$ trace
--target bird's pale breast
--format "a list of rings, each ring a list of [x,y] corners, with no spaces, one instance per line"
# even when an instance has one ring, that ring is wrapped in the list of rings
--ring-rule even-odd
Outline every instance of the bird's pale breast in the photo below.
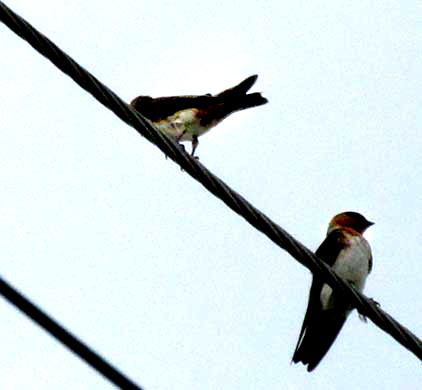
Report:
[[[371,251],[368,242],[361,236],[350,236],[347,241],[347,245],[340,252],[332,268],[337,274],[359,291],[363,291],[364,285],[369,272],[369,264],[371,257]],[[331,287],[324,283],[320,296],[322,305],[324,309],[329,309],[334,308],[335,304]]]
[[[154,123],[157,128],[161,131],[165,133],[171,137],[176,138],[180,137],[179,140],[184,141],[192,141],[192,135],[200,136],[210,129],[212,126],[205,127],[200,125],[200,119],[197,115],[198,113],[198,109],[193,108],[191,109],[182,110],[177,112],[173,115],[164,120],[159,121]]]

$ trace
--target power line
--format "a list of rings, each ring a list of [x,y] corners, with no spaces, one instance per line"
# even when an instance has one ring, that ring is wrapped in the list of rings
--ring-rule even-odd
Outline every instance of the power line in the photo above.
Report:
[[[175,143],[151,126],[148,121],[124,102],[114,93],[62,51],[52,42],[36,30],[26,21],[0,2],[0,20],[35,49],[50,60],[56,66],[75,81],[79,86],[91,94],[100,102],[151,142],[178,164],[190,175],[233,210],[287,252],[299,262],[324,280],[337,292],[343,294],[360,313],[368,317],[377,325],[422,360],[422,342],[411,332],[378,306],[373,300],[367,298],[341,279],[323,262],[311,251],[271,220],[204,167],[201,163],[187,154]]]
[[[57,322],[37,307],[2,278],[0,276],[0,293],[11,303],[27,315],[42,327],[50,334],[61,342],[81,358],[116,385],[122,389],[129,390],[143,390],[137,385],[91,349],[73,335]]]

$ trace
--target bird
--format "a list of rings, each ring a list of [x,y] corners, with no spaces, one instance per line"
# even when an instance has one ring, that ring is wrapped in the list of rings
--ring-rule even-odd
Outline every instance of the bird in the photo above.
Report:
[[[252,75],[234,87],[225,90],[215,95],[208,94],[200,95],[171,96],[154,98],[150,96],[139,96],[133,99],[130,104],[133,108],[154,124],[156,128],[167,135],[178,143],[181,141],[191,141],[192,145],[192,150],[191,154],[193,157],[198,144],[198,138],[220,122],[234,112],[265,104],[269,101],[257,92],[248,94],[249,89],[253,86],[257,79],[258,75]]]
[[[306,366],[309,373],[315,369],[328,351],[335,340],[352,309],[351,305],[336,293],[318,276],[314,275],[310,290],[307,309],[301,329],[298,341],[291,361],[295,363],[301,362]],[[347,211],[334,216],[330,221],[326,237],[315,253],[321,259],[338,275],[360,292],[362,292],[368,275],[372,269],[372,255],[368,241],[362,236],[366,229],[374,224],[358,212]]]

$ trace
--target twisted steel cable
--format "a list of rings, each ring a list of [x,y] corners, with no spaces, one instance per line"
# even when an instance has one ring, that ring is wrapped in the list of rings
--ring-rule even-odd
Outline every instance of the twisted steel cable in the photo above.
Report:
[[[120,388],[126,390],[141,390],[143,389],[125,375],[77,338],[26,298],[20,293],[15,290],[7,281],[0,277],[0,293],[14,305],[45,329],[47,332],[60,341],[76,354],[113,383]]]
[[[377,325],[420,359],[422,359],[422,343],[420,339],[379,307],[377,303],[358,292],[338,276],[310,250],[275,223],[203,166],[200,162],[184,152],[181,147],[164,135],[153,128],[149,122],[122,100],[113,92],[61,50],[52,42],[33,27],[29,23],[9,9],[4,3],[0,1],[0,20],[19,36],[26,41],[36,50],[47,58],[55,65],[95,98],[133,128],[155,145],[184,170],[234,211],[278,245],[313,273],[321,277],[337,292],[344,295],[361,314],[369,318]]]

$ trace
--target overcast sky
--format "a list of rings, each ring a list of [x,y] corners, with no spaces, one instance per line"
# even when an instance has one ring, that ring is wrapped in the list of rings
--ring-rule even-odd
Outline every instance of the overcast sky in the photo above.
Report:
[[[228,389],[258,390],[283,389],[419,389],[422,378],[421,361],[370,322],[363,324],[353,312],[331,350],[311,375],[303,366],[290,364],[307,304],[311,273],[225,206],[129,126],[122,122],[6,27],[0,23],[0,124],[0,239],[2,276],[147,390]],[[329,1],[111,1],[10,1],[5,2],[127,102],[136,96],[217,93],[256,73],[259,77],[253,90],[262,92],[269,104],[233,115],[200,139],[197,153],[202,163],[313,251],[325,237],[328,222],[334,214],[348,210],[358,211],[376,223],[367,233],[375,263],[364,293],[422,338],[421,290],[422,174],[421,162],[422,84],[422,2],[412,1]],[[1,387],[7,389],[113,389],[112,385],[6,302],[0,299]]]

